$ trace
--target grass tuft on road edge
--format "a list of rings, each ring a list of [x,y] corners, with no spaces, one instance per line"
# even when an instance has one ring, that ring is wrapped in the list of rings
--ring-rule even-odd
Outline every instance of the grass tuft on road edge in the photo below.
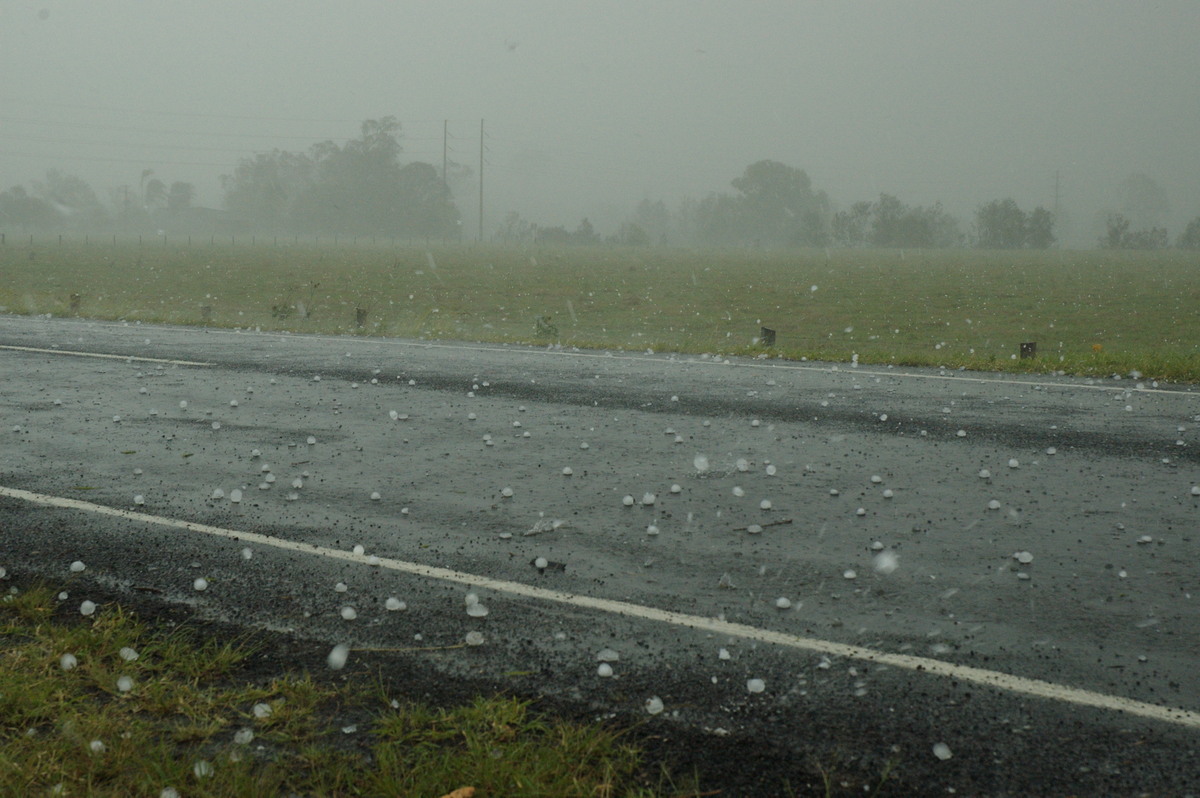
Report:
[[[253,652],[245,640],[226,643],[203,640],[180,628],[168,634],[151,629],[117,605],[104,606],[91,617],[69,618],[55,591],[41,585],[22,592],[8,592],[0,604],[0,795],[179,796],[340,795],[355,796],[441,796],[463,787],[475,787],[474,796],[615,796],[694,795],[696,790],[672,785],[667,776],[646,777],[639,751],[610,728],[569,724],[540,716],[524,701],[500,695],[450,709],[431,708],[390,696],[385,686],[353,677],[337,686],[306,673],[283,675],[263,683],[240,677],[239,667]]]

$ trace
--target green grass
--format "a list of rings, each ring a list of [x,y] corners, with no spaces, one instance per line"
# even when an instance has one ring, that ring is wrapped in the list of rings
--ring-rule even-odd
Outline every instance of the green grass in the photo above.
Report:
[[[381,681],[353,676],[345,681],[287,673],[265,681],[243,678],[238,669],[250,653],[245,641],[216,643],[179,630],[166,634],[155,631],[118,606],[105,606],[91,619],[63,608],[52,590],[40,587],[3,596],[0,609],[0,795],[135,796],[242,796],[289,795],[358,796],[441,796],[461,787],[475,787],[475,796],[611,796],[694,795],[696,790],[674,788],[664,775],[646,776],[638,750],[611,728],[570,724],[538,716],[527,702],[507,697],[480,698],[462,707],[436,709],[392,697]],[[73,655],[75,667],[63,668],[62,657]],[[118,685],[122,676],[133,680],[127,690]]]
[[[205,324],[202,308],[211,308],[207,323],[223,327],[564,345],[613,349],[760,355],[907,365],[1104,376],[1137,372],[1145,378],[1200,383],[1200,258],[1189,252],[1058,251],[1028,252],[854,250],[776,252],[595,249],[435,248],[200,244],[10,244],[0,248],[0,306],[11,312],[181,324]],[[754,342],[762,325],[777,330],[777,346],[766,350]],[[1037,358],[1015,359],[1022,342],[1037,342]],[[538,335],[536,317],[547,317],[558,335]],[[356,309],[365,311],[364,327],[357,327]],[[79,294],[77,312],[71,309],[71,294]]]

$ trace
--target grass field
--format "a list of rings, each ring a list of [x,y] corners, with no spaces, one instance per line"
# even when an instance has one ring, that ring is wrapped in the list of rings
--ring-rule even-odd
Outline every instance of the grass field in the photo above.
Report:
[[[642,765],[640,751],[611,726],[574,724],[539,715],[527,702],[499,695],[455,707],[431,708],[394,693],[378,676],[358,671],[341,680],[329,672],[282,671],[269,679],[242,670],[252,650],[243,642],[205,640],[183,626],[166,633],[149,628],[117,605],[102,606],[90,618],[79,615],[80,600],[65,601],[43,586],[5,594],[0,602],[0,788],[2,795],[210,797],[303,795],[486,798],[493,796],[686,796],[699,794],[686,778],[680,785]]]
[[[290,331],[549,344],[610,349],[743,354],[858,362],[1101,376],[1138,374],[1147,379],[1200,383],[1200,254],[1184,252],[1068,251],[1023,252],[851,250],[777,252],[599,248],[550,250],[484,247],[439,247],[190,244],[12,243],[0,248],[0,306],[7,312]],[[774,348],[758,345],[761,326],[777,331]],[[1037,343],[1037,357],[1017,358],[1023,342]]]

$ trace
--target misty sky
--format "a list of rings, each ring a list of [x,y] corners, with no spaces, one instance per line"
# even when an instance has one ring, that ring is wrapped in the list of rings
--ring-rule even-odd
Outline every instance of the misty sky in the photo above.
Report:
[[[1115,205],[1115,185],[1131,172],[1148,174],[1168,191],[1173,237],[1200,208],[1200,2],[1059,2],[1039,0],[972,2],[714,2],[657,0],[457,2],[341,2],[212,0],[164,3],[111,0],[30,3],[0,0],[0,189],[41,178],[48,167],[78,173],[106,199],[109,187],[137,183],[144,167],[164,181],[194,181],[201,205],[220,206],[219,174],[230,172],[240,156],[273,148],[302,150],[319,140],[352,138],[363,119],[394,115],[404,124],[405,159],[441,164],[443,119],[450,119],[451,159],[478,168],[480,118],[486,119],[485,232],[490,235],[505,212],[514,209],[533,222],[573,226],[587,214],[605,234],[642,198],[677,201],[724,189],[750,162],[770,158],[805,169],[840,207],[888,191],[911,203],[941,202],[965,220],[984,201],[1011,196],[1026,209],[1054,202],[1055,173],[1061,174],[1061,206],[1071,219],[1070,239],[1091,244],[1095,214]],[[473,230],[477,187],[457,200]]]

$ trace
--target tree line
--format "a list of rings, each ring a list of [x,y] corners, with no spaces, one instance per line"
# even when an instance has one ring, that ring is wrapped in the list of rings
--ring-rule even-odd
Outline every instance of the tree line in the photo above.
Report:
[[[275,149],[242,159],[221,179],[222,209],[194,207],[195,186],[183,181],[166,182],[146,168],[136,184],[110,189],[107,204],[79,177],[50,169],[45,180],[0,191],[0,229],[25,231],[117,229],[131,231],[170,229],[175,232],[271,233],[459,239],[462,221],[446,175],[427,162],[403,162],[400,123],[391,116],[362,122],[358,136],[341,145],[325,140],[300,153]],[[715,191],[700,199],[685,199],[673,213],[662,201],[643,200],[611,236],[602,236],[585,217],[575,229],[535,224],[510,211],[493,237],[500,242],[554,245],[677,245],[768,248],[827,247],[1046,249],[1056,244],[1057,217],[1043,206],[1026,211],[1010,198],[992,200],[979,206],[967,226],[937,203],[916,206],[888,193],[839,208],[801,169],[776,161],[763,159],[746,167],[729,185],[732,191]],[[1111,213],[1097,246],[1113,249],[1153,249],[1171,245],[1165,227],[1136,225],[1127,213]],[[1148,177],[1133,174],[1120,185],[1124,207],[1149,209],[1144,218],[1165,216],[1166,194]],[[1200,249],[1200,220],[1198,216],[1174,242],[1178,247]]]
[[[419,161],[401,163],[400,126],[394,116],[362,122],[361,135],[340,147],[331,141],[321,142],[302,154],[277,150],[241,160],[231,175],[222,176],[225,209],[257,230],[353,235],[420,236],[442,238],[458,237],[461,218],[446,182],[433,165]]]
[[[805,171],[776,161],[761,161],[751,165],[730,184],[734,192],[714,192],[700,201],[683,201],[677,213],[671,213],[662,201],[640,201],[623,229],[632,226],[637,235],[618,234],[613,243],[626,243],[629,238],[645,241],[674,240],[678,242],[728,246],[933,248],[972,247],[983,249],[1048,249],[1057,242],[1055,213],[1041,206],[1025,211],[1011,198],[992,200],[978,206],[967,227],[938,203],[912,206],[893,194],[883,193],[875,200],[857,202],[836,210],[825,192],[815,189]],[[1099,247],[1116,249],[1163,248],[1171,245],[1166,229],[1152,224],[1142,229],[1131,229],[1132,221],[1122,212],[1107,215],[1107,233],[1096,242]],[[1142,215],[1150,218],[1166,215],[1165,193],[1145,175],[1131,175],[1118,187],[1122,207],[1146,210]],[[1179,248],[1200,249],[1200,217],[1196,217],[1174,243]]]
[[[363,121],[359,136],[340,146],[332,141],[321,142],[300,153],[277,149],[240,160],[229,174],[222,176],[222,209],[194,207],[195,186],[183,181],[165,182],[144,169],[137,186],[123,185],[110,191],[107,206],[81,178],[50,169],[44,181],[34,181],[28,189],[16,185],[0,193],[0,229],[26,231],[115,229],[133,231],[170,230],[232,233],[255,232],[458,238],[461,218],[445,179],[431,163],[401,161],[400,125],[394,117]]]

